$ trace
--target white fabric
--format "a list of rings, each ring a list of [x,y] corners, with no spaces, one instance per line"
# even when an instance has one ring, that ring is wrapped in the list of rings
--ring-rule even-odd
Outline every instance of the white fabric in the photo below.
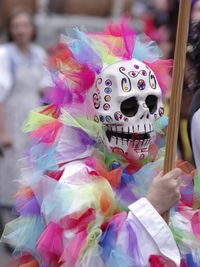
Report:
[[[0,103],[4,102],[10,90],[12,85],[11,80],[11,74],[9,70],[9,62],[6,56],[6,50],[4,46],[3,46],[1,47],[0,48]]]
[[[45,69],[44,64],[47,57],[45,50],[39,46],[31,43],[29,50],[29,56],[24,56],[14,43],[7,43],[9,44],[4,44],[0,46],[0,71],[1,75],[0,76],[0,103],[4,102],[9,95],[10,91],[11,91],[15,81],[16,72],[19,72],[19,70],[23,70],[35,67],[40,73],[40,77],[37,81],[37,86],[38,90],[48,87],[51,83],[49,75]],[[25,78],[25,72],[24,75]]]
[[[4,156],[0,161],[0,204],[12,205],[14,200],[14,194],[16,193],[18,186],[17,182],[21,175],[19,159],[23,157],[28,143],[28,136],[23,135],[21,128],[30,111],[39,105],[40,97],[39,92],[48,85],[48,78],[44,77],[43,72],[43,66],[46,56],[45,51],[39,46],[32,44],[30,47],[29,56],[25,57],[13,43],[0,46],[0,72],[0,89],[0,102],[4,102],[6,126],[11,136],[12,142],[12,147],[4,149]]]
[[[146,198],[142,198],[129,206],[130,211],[128,218],[131,222],[134,228],[135,229],[140,228],[140,231],[135,230],[136,236],[138,232],[141,235],[137,236],[139,248],[143,248],[140,252],[143,259],[141,266],[147,266],[148,259],[150,255],[161,255],[166,257],[170,259],[175,262],[177,266],[180,266],[180,255],[179,251],[172,234],[168,226],[161,216],[158,213],[155,209]]]
[[[191,135],[192,145],[193,153],[197,169],[200,169],[200,138],[199,140],[200,132],[200,109],[198,109],[195,113],[192,118],[191,127]]]
[[[140,267],[148,267],[149,265],[148,260],[151,255],[161,255],[172,260],[178,266],[180,266],[180,262],[181,260],[179,251],[172,234],[167,224],[150,203],[146,198],[142,198],[137,201],[129,206],[130,211],[128,215],[127,219],[134,230],[137,236],[138,244],[140,251],[140,257],[142,261],[140,263]],[[81,173],[83,176],[83,171],[87,173],[90,169],[80,159],[79,161],[74,161],[63,166],[64,171],[59,181],[61,183],[64,185],[70,182],[70,177],[74,176],[75,173],[82,171]]]

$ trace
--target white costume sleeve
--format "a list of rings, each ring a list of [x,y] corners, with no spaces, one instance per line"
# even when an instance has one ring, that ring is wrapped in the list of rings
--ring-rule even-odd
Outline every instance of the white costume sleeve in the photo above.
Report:
[[[6,99],[12,87],[12,79],[10,71],[9,61],[7,56],[6,49],[3,45],[1,48],[0,46],[0,103],[3,103]]]
[[[200,133],[200,109],[198,110],[197,110],[193,116],[191,124],[191,133],[192,145],[193,153],[197,169],[200,169],[200,143],[199,139]]]
[[[130,211],[128,217],[128,219],[132,226],[134,227],[136,235],[139,233],[139,236],[137,236],[138,243],[138,247],[143,249],[140,250],[141,258],[143,258],[143,262],[141,262],[141,266],[146,266],[150,255],[161,255],[175,262],[177,266],[180,266],[180,255],[179,251],[172,234],[168,226],[161,216],[158,213],[155,209],[146,198],[142,198],[137,201],[129,206]]]

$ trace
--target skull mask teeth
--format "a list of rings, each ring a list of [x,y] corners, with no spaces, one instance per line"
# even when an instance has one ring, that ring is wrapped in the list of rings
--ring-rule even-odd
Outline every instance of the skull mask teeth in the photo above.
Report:
[[[135,59],[118,62],[104,68],[102,72],[98,76],[94,85],[91,89],[92,103],[95,111],[94,120],[107,126],[107,130],[103,142],[110,150],[116,152],[116,151],[141,159],[145,158],[148,154],[149,146],[151,142],[154,130],[154,121],[162,116],[164,112],[162,101],[162,94],[155,75],[151,69],[143,63]]]

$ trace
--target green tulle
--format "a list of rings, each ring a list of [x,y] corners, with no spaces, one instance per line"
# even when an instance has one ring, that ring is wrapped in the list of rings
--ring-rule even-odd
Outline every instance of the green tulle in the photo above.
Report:
[[[39,108],[35,109],[29,113],[28,119],[25,122],[22,127],[23,132],[27,133],[37,129],[44,125],[48,124],[53,122],[57,120],[52,117],[51,116],[40,113],[40,111],[44,109],[44,107],[40,108]]]
[[[62,122],[63,123],[68,126],[78,128],[82,130],[88,134],[90,136],[95,138],[103,138],[103,137],[106,127],[93,121],[83,117],[79,117],[75,118],[68,113],[68,112],[63,109],[62,108],[62,113],[60,119]]]
[[[174,227],[172,226],[174,225],[170,224],[170,228],[173,234],[175,240],[179,248],[180,249],[182,254],[186,254],[190,253],[193,249],[199,245],[199,239],[191,233],[185,230]]]

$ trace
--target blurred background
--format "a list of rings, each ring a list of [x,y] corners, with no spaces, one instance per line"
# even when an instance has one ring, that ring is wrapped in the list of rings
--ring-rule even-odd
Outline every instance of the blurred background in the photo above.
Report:
[[[138,31],[144,32],[157,42],[163,53],[163,58],[173,58],[178,10],[179,0],[86,0],[0,0],[0,143],[1,147],[0,168],[0,231],[1,233],[6,222],[15,217],[15,213],[12,207],[14,202],[13,197],[17,187],[15,181],[19,172],[18,160],[24,152],[26,145],[26,138],[21,132],[21,125],[29,110],[40,103],[40,99],[48,86],[48,80],[44,73],[37,73],[38,68],[40,69],[51,51],[52,47],[58,42],[60,33],[65,32],[65,30],[75,26],[92,31],[101,31],[109,19],[116,19],[126,12],[131,16],[132,24]],[[187,121],[187,108],[191,100],[192,94],[188,81],[186,78],[184,89],[181,129],[179,141],[179,157],[192,161],[189,143],[186,135]],[[10,254],[13,249],[0,243],[0,266],[3,266],[10,258]]]

